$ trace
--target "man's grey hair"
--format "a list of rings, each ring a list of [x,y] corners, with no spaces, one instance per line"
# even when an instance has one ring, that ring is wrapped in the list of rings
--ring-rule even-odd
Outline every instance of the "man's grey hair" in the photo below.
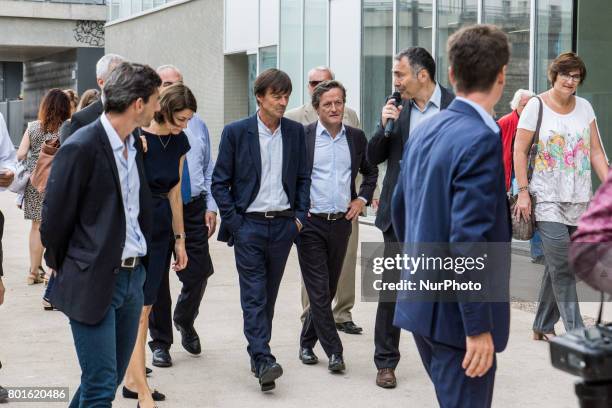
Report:
[[[515,93],[511,101],[510,102],[510,106],[512,110],[516,110],[518,108],[520,101],[523,96],[529,96],[531,97],[535,95],[535,93],[531,91],[523,89],[518,89]]]
[[[104,81],[105,83],[114,68],[126,60],[122,56],[115,54],[107,54],[100,58],[96,64],[96,78]]]
[[[180,70],[175,66],[171,64],[166,64],[159,66],[156,70],[156,72],[159,74],[164,71],[168,70],[172,70],[176,72],[181,78],[182,81],[183,77],[183,76]]]
[[[311,103],[316,111],[319,107],[321,98],[323,94],[335,88],[341,89],[343,96],[343,102],[346,103],[346,90],[344,86],[338,81],[334,80],[328,80],[324,81],[315,87],[311,99]]]
[[[310,78],[311,74],[317,71],[324,71],[329,73],[331,77],[331,81],[335,79],[335,76],[333,72],[329,67],[325,66],[318,66],[313,68],[308,72],[308,78]]]

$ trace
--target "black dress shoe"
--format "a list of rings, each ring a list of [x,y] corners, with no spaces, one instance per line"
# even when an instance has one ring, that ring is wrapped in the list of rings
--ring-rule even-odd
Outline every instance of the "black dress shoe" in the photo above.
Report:
[[[262,392],[269,391],[275,388],[275,380],[280,377],[283,373],[282,367],[278,363],[274,362],[275,363],[265,363],[259,366],[258,376],[261,389]]]
[[[363,330],[362,328],[358,326],[352,321],[347,321],[349,322],[340,323],[336,323],[336,329],[344,332],[348,334],[361,334]]]
[[[180,332],[182,339],[181,343],[185,350],[192,354],[197,355],[201,354],[201,346],[199,337],[197,333],[193,327],[185,328],[179,324],[175,323],[176,328]]]
[[[332,354],[329,359],[329,363],[328,368],[331,372],[340,372],[344,371],[346,367],[344,362],[343,357],[341,354]]]
[[[318,362],[318,358],[315,354],[312,348],[308,347],[300,347],[299,352],[299,358],[302,362],[302,363],[306,365],[310,365],[317,364]]]
[[[138,399],[138,393],[128,389],[127,387],[123,386],[122,390],[122,394],[124,398],[131,399]],[[152,393],[152,399],[155,401],[163,401],[166,399],[165,395],[161,393],[156,390],[155,389]]]
[[[151,368],[147,367],[146,368],[146,375],[147,377],[154,371]]]
[[[0,403],[6,402],[6,401],[8,398],[8,391],[4,388],[1,385],[0,387]]]
[[[172,360],[168,350],[163,348],[158,348],[153,351],[152,364],[157,367],[168,367],[172,366]]]

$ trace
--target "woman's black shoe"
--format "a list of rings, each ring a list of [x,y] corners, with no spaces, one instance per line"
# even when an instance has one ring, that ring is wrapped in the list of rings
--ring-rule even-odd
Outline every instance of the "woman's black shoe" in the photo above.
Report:
[[[131,399],[138,399],[138,393],[130,390],[124,386],[123,386],[122,390],[122,394],[124,398]],[[155,389],[152,393],[152,397],[154,401],[164,401],[166,397],[165,396],[165,395],[161,393],[156,390]]]

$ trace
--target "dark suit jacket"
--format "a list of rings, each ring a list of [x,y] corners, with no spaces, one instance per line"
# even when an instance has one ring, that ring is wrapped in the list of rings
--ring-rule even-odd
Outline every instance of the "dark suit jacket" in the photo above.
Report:
[[[57,271],[57,277],[51,295],[51,302],[72,319],[88,324],[96,324],[103,318],[110,306],[124,246],[126,231],[124,210],[118,171],[108,137],[99,118],[93,123],[81,129],[60,148],[54,159],[47,186],[42,212],[43,221],[40,229],[42,242],[46,248],[45,259],[48,266]],[[140,204],[139,225],[148,243],[151,226],[151,195],[144,172],[141,140],[136,137],[135,144],[138,151],[136,161],[140,179]]]
[[[226,125],[222,133],[218,155],[212,178],[212,193],[220,211],[221,223],[217,240],[233,244],[232,234],[239,229],[243,221],[243,215],[249,206],[255,199],[259,191],[261,174],[261,160],[257,119],[256,115]],[[295,211],[297,217],[303,224],[309,207],[310,177],[308,170],[303,125],[283,117],[280,122],[283,143],[282,172],[282,184],[289,201],[290,208]]]
[[[79,129],[93,122],[99,118],[104,111],[103,104],[100,99],[90,105],[74,114],[69,121],[64,122],[60,129],[60,144],[62,144]]]
[[[387,161],[387,166],[382,189],[379,206],[376,217],[375,224],[382,232],[387,231],[391,226],[391,216],[390,207],[392,195],[397,182],[404,145],[409,138],[411,101],[401,101],[404,108],[401,112],[399,118],[395,123],[391,134],[388,138],[384,136],[384,128],[379,125],[375,133],[368,144],[367,155],[368,161],[373,164],[377,165]],[[454,93],[441,86],[441,109],[446,109],[454,98]]]
[[[465,102],[455,100],[447,109],[429,120],[428,126],[417,128],[404,148],[401,173],[393,199],[392,207],[393,225],[399,240],[408,243],[499,243],[508,249],[493,259],[494,267],[488,267],[486,273],[494,272],[498,283],[508,283],[510,267],[509,243],[511,239],[510,220],[505,189],[500,135],[489,128],[475,109]],[[397,302],[394,324],[412,332],[459,348],[465,348],[465,337],[491,331],[497,353],[504,349],[508,340],[510,311],[508,302],[473,302],[443,303],[408,302]],[[408,279],[409,272],[405,271],[401,278]]]
[[[349,147],[351,158],[351,199],[353,200],[360,196],[364,198],[370,203],[375,189],[378,176],[378,170],[377,166],[370,164],[366,159],[366,154],[367,140],[362,130],[345,125],[347,142]],[[317,121],[305,126],[305,133],[308,158],[308,166],[309,174],[311,174],[313,166],[315,149]],[[358,172],[362,173],[364,177],[358,193],[356,191],[355,180]]]

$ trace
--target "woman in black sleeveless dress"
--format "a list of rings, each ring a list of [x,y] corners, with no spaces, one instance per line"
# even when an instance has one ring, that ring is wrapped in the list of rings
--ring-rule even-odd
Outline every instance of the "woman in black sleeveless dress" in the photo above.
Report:
[[[143,262],[147,272],[144,288],[144,305],[139,328],[138,336],[126,375],[123,396],[129,398],[136,398],[136,393],[141,408],[155,407],[154,401],[166,399],[164,395],[149,388],[145,372],[145,348],[148,330],[148,319],[152,306],[155,302],[164,275],[169,274],[171,256],[174,251],[175,260],[172,270],[179,271],[185,268],[187,261],[183,220],[181,190],[181,178],[185,155],[190,148],[187,137],[183,132],[197,108],[196,100],[190,90],[182,84],[176,84],[162,90],[160,97],[160,111],[155,114],[155,118],[149,127],[141,130],[145,147],[144,164],[148,182],[153,197],[154,215],[151,241],[147,243],[149,251]],[[174,248],[171,247],[174,240]]]

